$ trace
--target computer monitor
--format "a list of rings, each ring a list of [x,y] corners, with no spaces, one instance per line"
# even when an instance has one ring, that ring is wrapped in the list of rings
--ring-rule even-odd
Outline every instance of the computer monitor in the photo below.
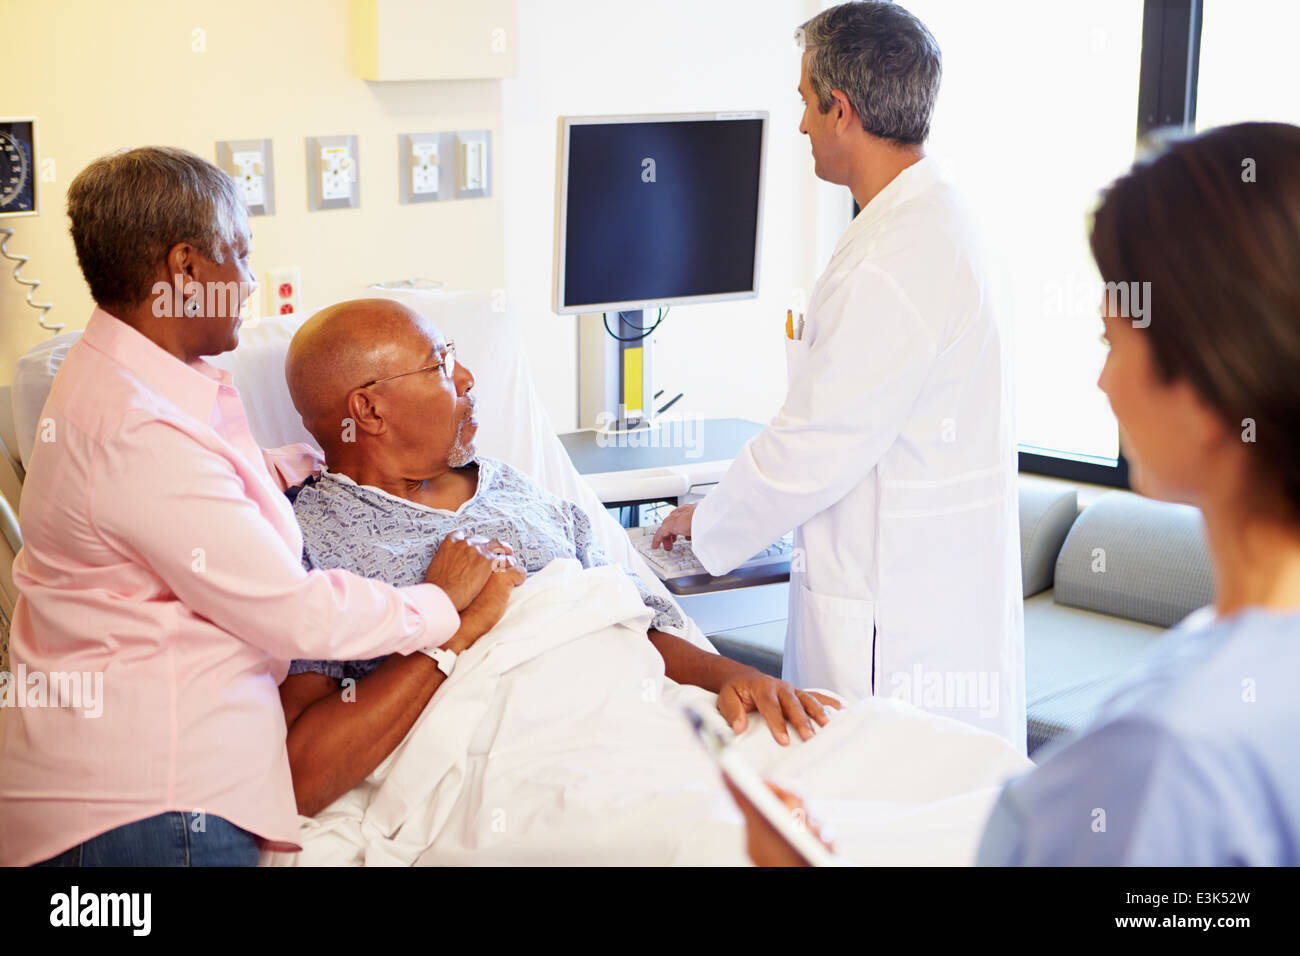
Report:
[[[646,428],[653,417],[656,395],[649,335],[657,325],[643,322],[643,310],[757,297],[767,112],[742,112],[580,117],[559,117],[553,307],[557,314],[581,314],[579,414],[582,427]]]
[[[553,309],[558,314],[605,313],[757,297],[762,211],[762,190],[767,112],[733,112],[559,118],[558,169]]]

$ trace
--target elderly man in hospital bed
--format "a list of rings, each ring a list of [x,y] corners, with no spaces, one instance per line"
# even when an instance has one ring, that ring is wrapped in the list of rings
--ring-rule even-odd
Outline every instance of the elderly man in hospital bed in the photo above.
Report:
[[[743,834],[714,767],[690,735],[680,707],[714,708],[728,720],[755,765],[823,797],[818,811],[873,860],[964,863],[995,786],[1021,759],[997,738],[917,713],[900,702],[866,702],[867,709],[840,717],[833,699],[802,691],[685,641],[682,613],[628,570],[608,563],[584,509],[551,494],[505,463],[475,454],[474,378],[436,329],[416,312],[388,300],[360,300],[329,308],[304,324],[290,346],[285,368],[294,405],[326,454],[326,468],[293,493],[308,566],[350,568],[397,583],[418,572],[422,556],[451,532],[488,537],[530,576],[525,584],[509,569],[484,594],[509,605],[499,624],[486,634],[469,617],[448,661],[416,655],[355,662],[295,661],[281,689],[295,789],[305,822],[303,863],[743,863]],[[889,770],[903,736],[928,768],[900,776]],[[757,710],[765,721],[746,721],[748,710]]]
[[[594,539],[589,518],[581,508],[547,493],[534,481],[504,463],[475,455],[474,377],[437,330],[411,308],[383,298],[348,301],[318,313],[298,330],[288,352],[286,372],[294,405],[327,457],[325,469],[293,492],[295,511],[304,534],[304,562],[308,568],[353,568],[385,581],[423,580],[426,558],[449,533],[486,537],[531,574],[558,558],[576,558],[585,568],[612,564]],[[311,815],[363,781],[405,736],[426,703],[483,630],[471,618],[442,652],[352,662],[295,660],[280,690],[289,729],[290,762],[300,811]],[[732,660],[707,652],[681,638],[684,616],[669,601],[651,593],[630,570],[628,576],[653,616],[647,636],[662,657],[667,678],[717,693],[717,708],[738,733],[746,728],[746,711],[758,710],[782,745],[788,743],[787,719],[805,740],[813,735],[812,722],[827,723],[823,705],[815,696]],[[484,600],[503,602],[521,577],[503,573]],[[356,692],[338,693],[345,679]]]

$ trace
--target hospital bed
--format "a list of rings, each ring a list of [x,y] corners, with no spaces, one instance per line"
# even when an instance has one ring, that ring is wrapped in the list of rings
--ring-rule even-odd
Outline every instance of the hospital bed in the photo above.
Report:
[[[519,589],[500,625],[466,654],[485,649],[445,683],[405,740],[366,782],[303,825],[303,855],[269,855],[264,862],[281,864],[544,863],[740,863],[744,861],[741,819],[680,714],[681,704],[711,709],[713,694],[662,679],[662,662],[644,635],[648,613],[618,568],[585,570],[558,560]],[[872,699],[834,717],[811,744],[780,748],[756,714],[736,744],[760,772],[807,795],[813,811],[833,823],[843,850],[856,859],[884,863],[971,863],[984,819],[1004,779],[1031,766],[1024,757],[996,736],[895,700]],[[515,313],[496,310],[490,293],[365,289],[359,295],[382,295],[413,306],[441,329],[476,377],[479,452],[527,472],[549,491],[584,506],[596,535],[613,560],[637,571],[650,589],[676,604],[571,463],[535,393]],[[310,439],[290,401],[283,373],[284,352],[301,318],[278,317],[244,325],[238,350],[211,360],[232,372],[254,436],[266,448]],[[23,358],[13,384],[16,442],[22,460],[29,458],[50,379],[79,332],[53,338]],[[531,626],[518,607],[543,609],[570,623],[560,632]],[[713,651],[705,634],[688,618],[687,640]],[[640,694],[613,694],[603,689],[634,678]],[[536,736],[538,726],[571,736],[559,742]],[[559,608],[565,600],[590,593],[573,608]],[[526,740],[502,738],[510,726]],[[510,819],[498,833],[496,812]]]

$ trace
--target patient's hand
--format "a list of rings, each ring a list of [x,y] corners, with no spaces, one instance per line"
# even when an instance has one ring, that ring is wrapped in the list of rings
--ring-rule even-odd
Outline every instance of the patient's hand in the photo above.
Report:
[[[464,532],[456,531],[444,538],[426,572],[425,581],[438,586],[446,593],[458,612],[465,610],[493,576],[494,567],[503,557],[514,554],[509,546],[497,540],[479,536],[467,538]]]
[[[525,580],[525,574],[512,555],[503,553],[497,556],[494,570],[478,594],[460,614],[461,626],[445,646],[458,654],[470,647],[484,634],[497,624],[503,615],[511,591]]]
[[[748,722],[747,713],[756,709],[767,722],[775,739],[784,746],[790,742],[785,722],[793,724],[803,740],[809,740],[814,734],[811,719],[824,726],[829,720],[824,704],[840,710],[841,704],[832,698],[801,690],[788,683],[750,669],[751,672],[731,678],[718,691],[717,708],[738,735],[745,730]]]

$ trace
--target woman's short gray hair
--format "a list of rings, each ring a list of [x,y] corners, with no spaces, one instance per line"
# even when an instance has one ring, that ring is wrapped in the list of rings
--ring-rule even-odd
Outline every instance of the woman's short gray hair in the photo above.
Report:
[[[808,75],[822,114],[833,106],[832,90],[841,89],[859,116],[864,129],[872,135],[901,144],[920,144],[926,140],[943,70],[939,46],[924,24],[909,11],[891,2],[864,0],[835,6],[802,24],[795,36],[808,52]]]
[[[70,185],[67,198],[72,237],[80,266],[95,301],[102,306],[136,306],[150,297],[157,265],[178,242],[189,242],[214,261],[222,262],[221,242],[234,243],[246,222],[246,211],[233,179],[217,166],[188,151],[169,147],[143,147],[102,156],[81,171]]]

